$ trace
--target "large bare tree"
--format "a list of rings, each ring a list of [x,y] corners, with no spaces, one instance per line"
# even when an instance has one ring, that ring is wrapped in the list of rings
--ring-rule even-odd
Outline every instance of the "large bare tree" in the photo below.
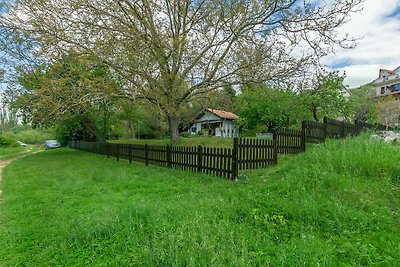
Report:
[[[8,28],[21,33],[37,42],[36,54],[46,59],[56,58],[65,51],[73,49],[82,53],[88,53],[111,66],[117,74],[124,78],[126,82],[118,96],[130,98],[144,98],[157,106],[168,118],[171,139],[173,143],[179,138],[178,125],[183,107],[196,97],[222,87],[247,83],[284,80],[295,77],[310,65],[315,63],[317,58],[331,52],[336,45],[345,46],[353,46],[353,40],[338,35],[337,28],[344,23],[350,14],[359,10],[362,0],[224,0],[19,0],[11,6],[10,12],[3,15],[0,22]]]

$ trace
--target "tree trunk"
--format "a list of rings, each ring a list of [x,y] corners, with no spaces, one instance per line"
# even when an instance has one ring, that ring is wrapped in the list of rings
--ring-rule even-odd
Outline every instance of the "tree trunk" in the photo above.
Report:
[[[134,137],[135,137],[133,124],[131,120],[128,120],[129,136],[130,139],[134,139]]]
[[[180,138],[178,126],[179,124],[179,119],[175,117],[168,116],[169,131],[171,144],[174,145],[179,139]]]
[[[316,122],[319,122],[319,119],[317,113],[317,107],[313,107],[312,109],[313,117]]]
[[[92,122],[85,120],[84,120],[80,122],[88,131],[96,137],[97,141],[101,143],[105,143],[105,139],[103,135],[102,134]]]

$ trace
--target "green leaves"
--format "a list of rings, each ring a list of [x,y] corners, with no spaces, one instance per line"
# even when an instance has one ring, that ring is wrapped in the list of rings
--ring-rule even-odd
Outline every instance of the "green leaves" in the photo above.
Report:
[[[300,93],[300,98],[303,105],[311,114],[315,121],[320,121],[325,116],[332,118],[340,116],[347,118],[349,117],[351,111],[348,99],[345,95],[347,90],[343,83],[345,75],[341,76],[338,72],[330,72],[328,73],[322,73],[318,75],[314,83]]]
[[[26,120],[31,121],[34,126],[45,127],[56,125],[61,126],[72,122],[76,122],[81,125],[74,130],[67,127],[61,127],[62,131],[69,137],[76,137],[76,132],[89,132],[79,136],[83,137],[88,136],[94,136],[100,139],[104,138],[109,132],[110,124],[109,116],[114,108],[112,104],[112,99],[118,92],[118,86],[108,67],[104,64],[92,57],[79,54],[71,51],[69,54],[59,59],[52,64],[38,67],[31,71],[20,73],[19,80],[20,85],[25,89],[24,93],[15,101],[15,106],[21,110]],[[83,127],[87,130],[79,129]]]
[[[5,137],[1,135],[0,136],[0,148],[10,147],[14,147],[17,146],[17,143],[13,140]]]
[[[271,81],[284,81],[288,83],[315,65],[319,57],[330,52],[338,45],[344,46],[354,41],[346,37],[342,38],[336,29],[345,21],[349,14],[356,11],[362,0],[336,0],[334,5],[324,6],[323,2],[315,5],[313,1],[279,0],[217,1],[213,0],[161,1],[154,0],[138,1],[129,0],[121,1],[108,0],[98,1],[79,0],[59,1],[55,4],[40,0],[19,0],[10,10],[7,16],[0,16],[0,22],[16,32],[34,40],[40,48],[34,50],[40,57],[53,60],[61,53],[65,53],[71,48],[99,58],[114,70],[125,84],[121,95],[128,98],[136,97],[145,98],[159,109],[169,118],[179,119],[184,112],[184,106],[198,96],[206,96],[210,92],[228,86]],[[271,123],[272,118],[263,118],[270,127],[277,127],[287,120],[288,114]],[[176,123],[170,123],[172,140],[176,141]],[[103,76],[100,69],[95,71],[96,77]],[[281,115],[271,110],[268,114]],[[78,81],[83,81],[80,75]]]
[[[238,96],[237,102],[240,116],[239,124],[246,129],[251,129],[260,124],[267,126],[270,131],[276,128],[288,126],[295,123],[298,119],[295,115],[299,112],[296,112],[297,106],[293,103],[296,101],[296,97],[294,93],[286,90],[269,88],[262,85],[250,85],[242,89],[242,94]]]

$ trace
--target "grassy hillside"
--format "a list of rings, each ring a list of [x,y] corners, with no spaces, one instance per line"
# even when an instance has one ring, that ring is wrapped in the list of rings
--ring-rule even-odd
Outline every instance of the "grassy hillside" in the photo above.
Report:
[[[329,141],[325,144],[313,146],[306,154],[286,158],[278,167],[245,172],[246,178],[235,183],[220,178],[164,168],[119,162],[102,156],[66,149],[47,151],[20,160],[7,167],[2,185],[3,195],[0,200],[0,265],[15,265],[38,266],[48,265],[73,266],[77,265],[148,266],[335,266],[373,265],[396,266],[400,260],[399,210],[400,206],[400,147],[380,143],[370,143],[365,135],[354,140]]]

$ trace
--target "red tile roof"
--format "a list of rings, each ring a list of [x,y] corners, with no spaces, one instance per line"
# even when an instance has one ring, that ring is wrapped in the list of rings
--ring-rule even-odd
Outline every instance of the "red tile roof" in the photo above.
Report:
[[[216,109],[206,108],[206,110],[218,116],[219,117],[227,119],[233,119],[231,120],[239,119],[239,116],[231,112],[220,110]]]
[[[384,69],[380,69],[380,74],[383,70],[384,71],[388,72],[389,75],[395,75],[395,70]]]

